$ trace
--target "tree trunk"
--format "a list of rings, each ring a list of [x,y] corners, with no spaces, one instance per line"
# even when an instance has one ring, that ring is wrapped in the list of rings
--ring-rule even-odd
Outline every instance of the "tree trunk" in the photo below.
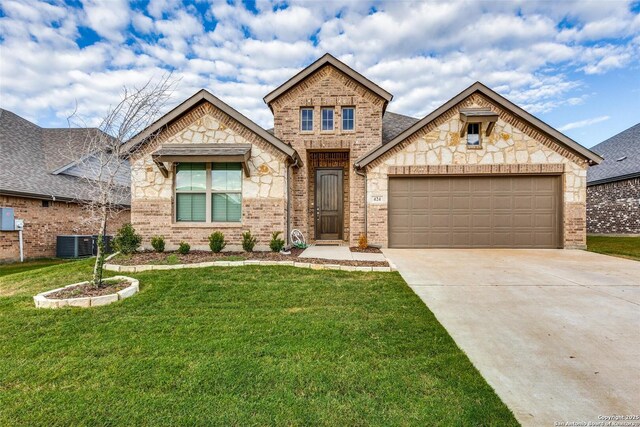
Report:
[[[93,280],[94,286],[98,287],[101,286],[102,282],[104,259],[104,237],[106,232],[107,222],[107,218],[108,214],[106,205],[101,208],[101,222],[100,231],[98,237],[96,258],[93,271]]]

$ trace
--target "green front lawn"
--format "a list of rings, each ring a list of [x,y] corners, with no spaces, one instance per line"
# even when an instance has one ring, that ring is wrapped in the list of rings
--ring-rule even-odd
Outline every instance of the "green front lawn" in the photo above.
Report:
[[[640,260],[640,237],[623,237],[601,236],[587,236],[587,250],[590,251],[604,254],[618,256],[631,259]]]
[[[0,264],[0,277],[25,271],[29,271],[34,270],[41,268],[59,264],[67,262],[68,261],[63,259],[47,258],[30,261],[21,262],[23,263],[18,262],[6,264]]]
[[[444,425],[517,425],[515,419],[433,316],[397,273],[324,272],[286,267],[213,268],[146,272],[134,275],[141,280],[141,292],[132,298],[109,306],[92,309],[36,310],[31,298],[34,293],[83,279],[90,273],[91,259],[0,278],[0,425]]]

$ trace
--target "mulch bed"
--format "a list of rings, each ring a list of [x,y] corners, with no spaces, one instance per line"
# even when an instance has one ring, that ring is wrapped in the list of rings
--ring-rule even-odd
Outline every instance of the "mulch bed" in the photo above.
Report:
[[[334,265],[386,267],[390,265],[385,261],[365,261],[343,260],[333,260],[314,258],[300,258],[299,255],[305,250],[297,248],[291,248],[291,255],[287,255],[271,252],[227,252],[215,253],[208,251],[192,251],[185,255],[174,252],[168,252],[160,253],[149,251],[139,252],[128,255],[120,255],[109,261],[109,263],[121,265],[146,265],[189,264],[216,261],[239,261],[250,260],[273,261],[289,261],[310,263],[317,264],[330,264]]]
[[[350,251],[352,252],[369,253],[382,253],[382,252],[379,248],[371,247],[369,246],[364,249],[362,249],[356,246],[357,247],[350,247]]]
[[[87,284],[79,285],[68,287],[51,294],[46,295],[46,298],[51,299],[59,299],[76,298],[93,297],[113,294],[128,287],[130,283],[126,281],[120,282],[105,282],[99,287]]]

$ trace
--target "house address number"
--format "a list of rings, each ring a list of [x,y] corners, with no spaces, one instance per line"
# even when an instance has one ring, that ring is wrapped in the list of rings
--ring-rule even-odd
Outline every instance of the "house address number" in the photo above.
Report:
[[[373,196],[373,202],[382,202],[382,196]]]

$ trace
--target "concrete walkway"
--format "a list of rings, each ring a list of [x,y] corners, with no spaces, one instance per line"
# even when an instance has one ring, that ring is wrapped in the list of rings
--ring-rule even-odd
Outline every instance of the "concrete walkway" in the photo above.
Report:
[[[299,258],[316,258],[334,260],[344,260],[367,261],[387,261],[384,255],[380,253],[367,253],[351,252],[348,246],[311,246],[300,254]]]
[[[553,426],[555,422],[599,422],[598,416],[640,414],[640,262],[580,251],[559,250],[410,250],[389,249],[384,251],[416,294],[423,300],[522,424],[526,426]]]

